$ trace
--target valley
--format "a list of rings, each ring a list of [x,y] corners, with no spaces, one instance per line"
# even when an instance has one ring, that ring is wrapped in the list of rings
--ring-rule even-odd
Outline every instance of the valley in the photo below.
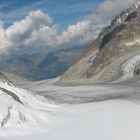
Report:
[[[94,12],[87,16],[87,11],[92,3],[87,0],[88,4],[82,2],[79,6],[80,1],[76,4],[72,1],[69,3],[63,1],[60,6],[56,0],[53,4],[53,8],[51,6],[52,3],[47,1],[33,2],[30,0],[29,7],[25,4],[27,8],[32,9],[32,5],[36,4],[34,8],[39,7],[43,4],[43,6],[48,4],[51,8],[55,12],[50,16],[45,12],[45,7],[40,7],[44,10],[38,10],[30,11],[22,20],[13,22],[13,24],[6,27],[0,22],[0,47],[5,47],[1,49],[0,60],[0,140],[89,140],[139,140],[140,138],[140,73],[140,1],[134,0],[123,1],[116,0],[102,1],[94,3],[95,8]],[[63,15],[64,13],[68,14],[70,8],[72,11],[73,18],[77,17],[75,12],[78,12],[77,8],[81,8],[77,23],[71,17],[67,15]],[[59,22],[64,18],[63,23],[70,22],[66,30],[65,24],[63,28],[56,24],[57,19]],[[16,0],[15,2],[17,5],[25,10]],[[68,19],[73,20],[73,25]],[[82,15],[86,16],[81,20]],[[63,7],[68,6],[68,10]],[[87,9],[82,8],[87,6]],[[83,9],[85,13],[82,14]],[[51,16],[55,18],[54,20]]]

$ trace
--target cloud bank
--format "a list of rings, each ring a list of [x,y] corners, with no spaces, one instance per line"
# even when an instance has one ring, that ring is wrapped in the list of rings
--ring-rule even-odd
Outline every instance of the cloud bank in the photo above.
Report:
[[[123,10],[131,6],[137,0],[124,0],[126,1],[118,0],[104,0],[93,12],[92,14],[88,16],[83,18],[83,20],[77,21],[77,23],[73,25],[69,25],[65,31],[63,31],[59,30],[59,25],[55,25],[52,18],[46,13],[44,13],[40,10],[32,11],[23,19],[19,21],[15,21],[10,27],[6,28],[4,28],[4,24],[1,20],[0,25],[0,48],[1,52],[12,50],[19,51],[23,49],[23,47],[41,50],[45,49],[47,50],[51,50],[58,47],[66,47],[76,45],[84,45],[88,43],[91,43],[98,35],[103,27],[110,23],[108,22],[111,20]]]

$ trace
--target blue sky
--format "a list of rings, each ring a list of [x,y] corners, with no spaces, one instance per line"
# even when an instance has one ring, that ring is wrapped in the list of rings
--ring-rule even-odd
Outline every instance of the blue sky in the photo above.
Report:
[[[103,28],[108,25],[113,18],[118,15],[123,11],[128,8],[138,0],[0,0],[0,20],[3,22],[0,22],[0,50],[7,51],[11,50],[14,51],[19,51],[20,53],[24,50],[27,52],[50,51],[55,49],[62,48],[77,46],[85,46],[91,43],[96,39]],[[4,22],[4,25],[1,23]]]
[[[30,11],[40,9],[44,12],[46,12],[54,19],[54,23],[58,24],[62,27],[65,28],[69,25],[71,24],[75,24],[77,21],[77,20],[81,19],[85,16],[90,14],[98,5],[102,0],[0,0],[0,19],[5,22],[5,26],[8,26],[12,24],[13,22],[14,21],[19,20],[25,17]]]

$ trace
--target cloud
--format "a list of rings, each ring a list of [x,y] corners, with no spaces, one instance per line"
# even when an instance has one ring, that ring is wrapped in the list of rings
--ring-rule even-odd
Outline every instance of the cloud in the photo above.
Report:
[[[5,50],[7,49],[11,49],[19,46],[26,45],[31,45],[27,43],[29,42],[29,40],[36,34],[38,34],[38,38],[42,38],[41,31],[44,32],[44,28],[46,31],[46,36],[50,34],[51,35],[54,29],[52,28],[54,27],[49,27],[53,20],[52,19],[47,13],[44,13],[40,10],[36,10],[38,11],[33,11],[28,14],[23,20],[14,22],[13,25],[12,25],[6,29],[5,30],[2,22],[0,25],[0,35],[1,39],[0,44],[0,48]],[[35,41],[35,40],[36,39],[32,40]]]
[[[40,10],[36,10],[38,11],[33,11],[28,14],[23,20],[14,22],[11,26],[5,29],[4,28],[3,23],[1,23],[0,30],[1,30],[0,35],[2,39],[0,43],[1,49],[8,50],[20,50],[24,49],[20,47],[26,46],[26,48],[29,47],[33,49],[39,49],[39,47],[42,51],[42,48],[47,49],[53,49],[59,46],[66,46],[72,44],[78,45],[80,42],[83,43],[87,42],[89,40],[87,34],[89,34],[89,29],[92,33],[94,29],[94,33],[95,35],[95,30],[97,30],[97,28],[90,28],[90,22],[85,20],[77,22],[77,24],[69,26],[66,31],[62,32],[60,32],[59,27],[56,25],[52,24],[53,20],[47,13],[44,13]]]
[[[94,40],[98,35],[101,30],[104,26],[103,24],[96,25],[94,24],[92,25],[90,20],[85,20],[77,22],[77,24],[68,26],[67,30],[63,32],[60,36],[57,36],[57,43],[58,45],[67,44],[71,42],[74,44],[75,43],[80,44],[82,45]]]
[[[16,43],[17,44],[18,44],[25,40],[26,39],[27,39],[31,36],[32,32],[33,32],[40,29],[41,28],[48,25],[52,22],[52,18],[47,15],[49,14],[45,14],[40,10],[36,10],[38,11],[33,11],[29,13],[29,15],[25,17],[26,18],[20,21],[16,22],[15,21],[13,25],[6,29],[6,32],[10,40]]]
[[[32,11],[23,19],[19,21],[15,21],[11,26],[5,29],[3,24],[4,23],[0,22],[0,48],[1,52],[9,50],[11,50],[18,51],[23,50],[24,45],[27,48],[39,51],[40,50],[50,50],[59,47],[66,47],[76,45],[82,45],[82,46],[92,42],[98,35],[104,26],[105,26],[110,23],[108,22],[110,21],[123,10],[129,7],[137,0],[124,0],[126,1],[118,0],[104,0],[93,12],[91,15],[84,17],[84,18],[73,25],[69,25],[65,31],[60,30],[58,25],[53,24],[53,20],[48,14],[43,12],[40,10]]]
[[[128,8],[137,1],[139,0],[106,0],[100,4],[96,11],[96,15],[100,15],[98,16],[103,20],[110,20],[114,18],[115,15],[116,17],[119,13]]]

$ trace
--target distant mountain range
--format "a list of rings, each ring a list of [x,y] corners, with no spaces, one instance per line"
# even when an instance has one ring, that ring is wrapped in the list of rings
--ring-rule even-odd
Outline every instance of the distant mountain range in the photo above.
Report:
[[[60,50],[56,50],[52,52],[44,52],[31,54],[27,53],[29,54],[23,53],[25,54],[16,53],[12,53],[0,56],[0,67],[1,71],[6,71],[4,72],[12,73],[31,80],[37,80],[48,79],[56,77],[64,73],[71,65],[74,62],[78,59],[80,54],[84,48],[85,47],[71,47],[73,48],[69,48]]]

